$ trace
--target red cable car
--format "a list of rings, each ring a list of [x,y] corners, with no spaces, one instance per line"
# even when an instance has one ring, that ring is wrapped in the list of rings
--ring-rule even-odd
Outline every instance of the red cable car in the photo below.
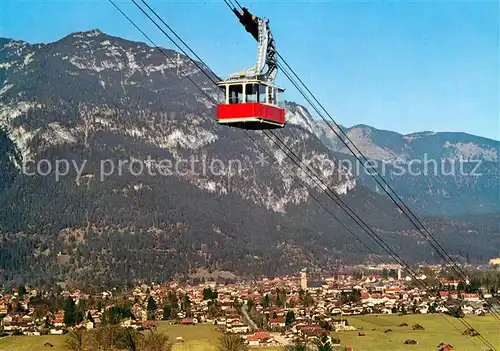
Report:
[[[278,93],[285,91],[276,86],[254,79],[242,79],[240,80],[224,81],[217,84],[225,89],[225,104],[221,104],[217,106],[217,117],[218,123],[245,129],[272,129],[285,127],[285,110],[278,105]]]
[[[250,14],[245,7],[241,13],[234,9],[235,13],[248,32],[252,34],[258,43],[258,54],[256,66],[252,68],[229,76],[227,80],[219,82],[218,86],[223,88],[225,93],[224,103],[217,106],[217,123],[239,128],[259,130],[268,129],[283,128],[285,124],[285,109],[279,106],[278,97],[285,90],[274,85],[277,71],[276,48],[268,24],[268,20],[261,19]]]

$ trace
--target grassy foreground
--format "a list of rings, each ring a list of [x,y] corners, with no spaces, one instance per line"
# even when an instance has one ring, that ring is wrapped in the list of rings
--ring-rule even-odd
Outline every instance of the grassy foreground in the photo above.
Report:
[[[342,344],[353,346],[355,351],[389,350],[391,351],[408,350],[420,351],[437,350],[437,345],[441,342],[452,344],[457,351],[480,350],[487,350],[486,346],[476,337],[466,337],[461,334],[466,328],[457,319],[440,315],[409,315],[405,316],[389,315],[367,315],[347,318],[350,324],[365,331],[366,336],[358,336],[356,332],[341,332],[333,334],[341,339]],[[215,351],[219,334],[213,325],[182,326],[176,325],[169,325],[164,322],[159,322],[159,330],[168,334],[174,344],[173,351]],[[0,339],[0,351],[21,351],[42,350],[61,351],[65,350],[64,344],[65,336],[14,336]],[[466,320],[490,342],[496,347],[500,349],[500,327],[494,318],[490,316],[482,317],[466,317]],[[413,331],[411,325],[419,323],[426,329],[422,331]],[[405,345],[404,340],[413,339],[417,341],[418,345]],[[274,351],[282,351],[284,348],[263,348],[259,350]],[[185,341],[181,343],[175,342],[177,337],[182,337]],[[53,344],[53,348],[44,348],[46,342]],[[403,322],[407,323],[409,327],[398,327]],[[392,332],[384,333],[384,330],[391,328]]]
[[[456,351],[481,350],[488,350],[478,337],[466,337],[461,334],[467,328],[458,319],[447,316],[433,314],[435,315],[408,315],[404,316],[390,315],[377,315],[355,316],[347,318],[350,324],[363,330],[366,334],[365,336],[358,336],[357,332],[341,332],[333,334],[340,338],[343,345],[353,346],[354,351],[383,350],[397,351],[402,350],[411,350],[420,351],[437,350],[437,345],[442,342],[452,345]],[[500,326],[492,316],[479,317],[475,316],[465,317],[466,321],[492,344],[500,349]],[[426,330],[412,330],[413,324],[421,324]],[[418,345],[407,345],[403,343],[408,339],[416,340]],[[407,323],[409,327],[400,327],[400,323]],[[387,329],[393,329],[390,333],[383,333]]]
[[[169,325],[165,323],[160,323],[158,329],[161,331],[166,333],[174,344],[173,351],[215,351],[217,348],[217,344],[220,334],[217,330],[214,325],[203,324],[201,325],[191,326]],[[282,351],[284,348],[271,348],[266,347],[264,348],[254,348],[254,350],[277,351]],[[182,337],[185,341],[181,343],[175,342],[177,337]]]
[[[44,336],[13,336],[5,337],[0,339],[0,351],[21,351],[42,350],[61,351],[66,350],[64,345],[65,341],[64,336],[54,335],[46,335]],[[48,342],[55,346],[48,348],[43,345]]]
[[[214,325],[208,324],[204,324],[192,326],[169,325],[165,322],[160,322],[158,326],[158,330],[166,333],[169,337],[171,342],[174,344],[173,351],[215,351],[220,334],[216,329]],[[0,339],[0,351],[36,351],[40,350],[47,351],[66,351],[65,346],[65,336],[13,336]],[[260,348],[267,351],[282,351],[282,348]],[[43,347],[47,341],[55,346],[50,348]],[[181,343],[175,342],[177,337],[182,337],[185,341]]]
[[[193,326],[167,325],[169,324],[161,322],[158,327],[158,330],[166,333],[174,344],[173,351],[192,351],[190,350],[211,351],[216,350],[217,340],[220,334],[216,329],[214,325],[204,324]],[[181,343],[176,343],[176,337],[182,337],[185,341]]]

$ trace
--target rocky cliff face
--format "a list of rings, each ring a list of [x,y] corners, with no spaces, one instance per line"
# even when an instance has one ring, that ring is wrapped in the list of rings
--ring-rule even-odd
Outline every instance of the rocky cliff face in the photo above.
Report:
[[[220,128],[214,121],[214,103],[185,79],[186,75],[199,84],[208,95],[217,100],[219,92],[188,59],[167,49],[168,60],[157,50],[145,45],[111,37],[95,30],[89,32],[73,34],[49,45],[35,45],[14,41],[6,41],[2,50],[2,112],[0,123],[25,159],[38,154],[49,147],[65,145],[82,145],[87,149],[100,134],[110,134],[168,152],[179,162],[184,157],[210,158],[214,161],[219,156],[234,156],[241,164],[238,181],[246,183],[232,189],[243,197],[277,211],[283,211],[288,203],[300,201],[301,196],[292,185],[285,193],[276,191],[288,181],[290,170],[284,169],[267,176],[276,184],[270,189],[250,180],[255,173],[252,166],[261,152],[249,139],[241,149],[228,147],[234,139],[241,139],[242,132]],[[190,173],[185,180],[203,189],[218,193],[228,193],[226,182],[234,176],[223,172],[227,180],[200,178]],[[355,180],[347,174],[340,176],[333,170],[328,183],[344,193],[355,186]],[[328,149],[317,143],[304,158],[313,165],[321,165],[316,160],[329,157]],[[303,133],[301,140],[315,140],[315,135]],[[293,147],[290,133],[283,137]],[[269,149],[275,155],[282,158],[281,152]],[[275,171],[269,166],[268,172]],[[206,150],[213,151],[208,156]],[[256,138],[263,139],[259,133]]]

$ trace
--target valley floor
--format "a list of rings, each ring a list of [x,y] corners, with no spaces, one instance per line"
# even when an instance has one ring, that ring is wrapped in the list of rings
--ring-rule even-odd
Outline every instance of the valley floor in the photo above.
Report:
[[[343,345],[350,345],[356,351],[388,350],[392,351],[407,350],[420,351],[437,350],[437,345],[442,342],[453,345],[455,351],[482,350],[487,349],[478,337],[466,337],[461,334],[466,328],[456,318],[446,317],[442,315],[408,315],[404,316],[390,315],[366,315],[347,318],[350,324],[364,331],[367,335],[359,336],[355,331],[333,333],[333,335],[340,338]],[[173,351],[215,351],[219,334],[213,325],[182,326],[176,325],[169,325],[162,321],[158,328],[168,334],[173,343],[177,337],[182,337],[184,342],[174,344]],[[13,336],[0,339],[0,351],[15,351],[42,350],[61,351],[66,350],[64,346],[64,336]],[[496,347],[500,349],[500,326],[492,316],[478,317],[472,316],[465,319],[490,342]],[[416,331],[412,330],[412,325],[419,323],[425,330]],[[418,345],[404,345],[406,339],[412,339],[417,341]],[[259,350],[276,351],[281,351],[285,348],[263,348]],[[47,341],[55,346],[50,348],[43,347]],[[409,327],[400,327],[400,323],[407,323]],[[387,329],[392,329],[391,333],[383,333]]]
[[[456,351],[481,350],[489,349],[482,343],[478,337],[466,337],[461,334],[467,328],[458,319],[443,315],[431,314],[433,315],[407,315],[403,316],[391,315],[368,315],[351,317],[347,318],[350,324],[364,331],[366,336],[358,336],[358,332],[347,332],[333,333],[340,338],[343,345],[351,345],[355,351],[384,350],[398,351],[403,350],[413,350],[417,351],[438,350],[437,346],[441,343],[451,344]],[[469,316],[464,319],[494,346],[500,349],[500,325],[493,316]],[[409,339],[417,340],[417,345],[407,345],[403,343]],[[413,324],[420,324],[426,330],[412,330]],[[403,323],[407,323],[408,327],[399,327]],[[393,330],[384,334],[385,329]]]

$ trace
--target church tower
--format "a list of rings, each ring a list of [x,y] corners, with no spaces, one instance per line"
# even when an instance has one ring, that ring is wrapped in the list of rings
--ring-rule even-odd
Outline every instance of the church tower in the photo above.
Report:
[[[307,283],[307,269],[305,268],[301,270],[301,289],[306,291],[307,289],[308,284]]]

